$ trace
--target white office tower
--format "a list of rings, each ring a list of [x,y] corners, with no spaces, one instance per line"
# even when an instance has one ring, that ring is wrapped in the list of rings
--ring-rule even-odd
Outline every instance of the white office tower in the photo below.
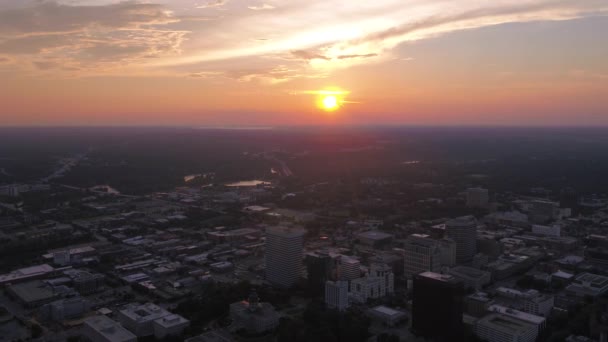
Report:
[[[303,255],[303,248],[305,231],[303,229],[277,226],[266,229],[266,250],[265,254],[266,272],[266,280],[272,284],[280,287],[287,288],[291,287],[296,284],[302,275]]]
[[[467,207],[474,208],[487,208],[489,203],[489,194],[487,189],[479,188],[470,188],[466,190],[466,203]]]
[[[474,216],[465,216],[453,219],[446,222],[446,226],[445,228],[447,236],[456,242],[456,262],[459,264],[470,262],[476,253],[477,221]]]
[[[327,281],[325,284],[325,302],[327,307],[335,309],[339,311],[343,311],[349,307],[348,292],[349,294],[349,285],[347,281]]]
[[[361,265],[359,260],[351,257],[345,256],[341,256],[338,263],[338,280],[344,280],[348,281],[356,279],[361,277]]]
[[[441,252],[438,241],[430,238],[430,236],[425,234],[411,234],[406,240],[404,244],[404,274],[409,278],[415,275],[426,271],[439,272],[441,265]]]

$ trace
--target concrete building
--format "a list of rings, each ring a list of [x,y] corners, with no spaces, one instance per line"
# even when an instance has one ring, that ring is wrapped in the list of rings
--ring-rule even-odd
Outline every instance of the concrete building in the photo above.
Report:
[[[474,317],[481,317],[486,315],[489,307],[493,302],[488,296],[488,294],[484,292],[479,292],[472,294],[465,297],[464,302],[465,313]]]
[[[294,286],[298,281],[302,275],[303,259],[303,248],[305,231],[302,229],[283,227],[271,227],[266,230],[266,251],[265,255],[266,273],[266,280],[272,284],[280,287],[287,288]]]
[[[440,272],[442,252],[438,241],[433,239],[429,235],[421,234],[411,234],[406,240],[403,247],[404,251],[404,273],[409,279],[414,275],[427,271]]]
[[[413,281],[412,324],[412,331],[417,335],[430,339],[438,341],[458,341],[463,339],[463,302],[464,288],[462,282],[451,275],[446,275],[430,272],[425,272],[414,276]]]
[[[359,260],[352,257],[345,256],[341,256],[338,260],[338,279],[341,280],[350,281],[361,277],[361,264]]]
[[[581,296],[582,297],[587,296],[596,297],[608,291],[608,277],[590,273],[583,273],[576,276],[572,283],[566,287],[566,291],[567,291],[577,296]]]
[[[72,279],[74,289],[76,289],[80,294],[85,295],[91,294],[102,290],[105,282],[105,275],[97,273],[93,273],[81,270],[70,269],[70,270],[63,272]]]
[[[537,331],[533,325],[517,319],[497,313],[492,313],[478,320],[475,326],[476,335],[480,338],[489,342],[535,342],[537,335]]]
[[[72,297],[74,298],[61,299],[45,305],[40,309],[39,314],[46,319],[47,319],[59,322],[69,319],[81,317],[86,313],[90,311],[90,302],[84,298],[80,297]]]
[[[53,273],[55,268],[47,264],[32,266],[16,270],[6,274],[0,275],[0,285],[9,284],[13,284],[30,280],[43,278]]]
[[[406,314],[402,311],[397,310],[381,305],[382,306],[377,306],[368,310],[367,312],[369,317],[373,319],[377,320],[384,324],[384,325],[392,327],[398,325],[406,319]]]
[[[559,203],[543,200],[536,200],[531,202],[531,205],[528,217],[532,223],[540,224],[544,224],[555,220],[559,218],[560,212]]]
[[[137,338],[134,334],[121,326],[120,324],[106,316],[100,315],[87,318],[84,322],[82,331],[82,335],[92,342],[136,342]]]
[[[558,224],[554,224],[549,226],[547,225],[532,225],[532,233],[534,234],[548,236],[560,237],[561,235],[561,226]]]
[[[479,290],[491,282],[491,273],[470,267],[466,266],[456,266],[448,271],[449,274],[463,281],[465,288],[471,288],[475,290]]]
[[[351,281],[350,288],[350,296],[352,301],[359,303],[365,303],[369,299],[375,299],[384,297],[386,294],[386,289],[382,278],[365,276]]]
[[[504,287],[499,287],[496,291],[496,297],[495,299],[497,303],[526,312],[531,314],[548,317],[554,305],[554,296],[541,293],[535,290],[521,291]]]
[[[234,322],[230,329],[236,330],[243,329],[247,332],[253,334],[257,334],[271,331],[275,329],[279,322],[279,315],[271,304],[260,302],[256,292],[254,290],[247,300],[242,301],[230,304],[230,316]]]
[[[438,240],[440,252],[440,264],[443,266],[452,267],[456,265],[456,242],[448,237]]]
[[[186,320],[180,317],[182,316],[175,315],[152,303],[134,304],[129,305],[118,313],[118,319],[121,324],[139,337],[144,337],[154,335],[157,337],[170,332],[175,336],[176,330],[180,330],[179,333],[190,323]],[[162,319],[169,316],[169,320]],[[184,326],[184,321],[187,322]]]
[[[504,306],[496,304],[492,304],[488,309],[489,312],[497,313],[514,318],[532,325],[536,328],[538,335],[546,326],[546,318],[536,315],[535,315],[518,310]]]
[[[373,230],[368,231],[357,234],[357,238],[358,238],[361,244],[368,246],[375,249],[385,249],[389,247],[392,242],[393,238],[392,234],[385,233],[381,231]]]
[[[489,203],[489,194],[487,189],[481,188],[470,188],[466,190],[466,203],[467,207],[474,208],[487,208]]]
[[[18,301],[24,306],[28,308],[34,308],[51,302],[57,298],[59,294],[54,291],[52,286],[46,284],[40,280],[33,280],[33,281],[12,285],[7,288],[8,295]]]
[[[455,241],[456,245],[456,262],[459,264],[470,262],[477,251],[476,245],[477,233],[477,220],[472,216],[463,216],[446,222],[446,233],[448,237]]]
[[[349,306],[349,285],[347,281],[326,281],[325,286],[325,302],[327,307],[335,309],[342,311],[346,310]]]
[[[157,339],[161,339],[165,338],[169,336],[180,336],[187,327],[189,326],[190,322],[182,316],[174,314],[170,314],[159,319],[153,321],[154,334]]]

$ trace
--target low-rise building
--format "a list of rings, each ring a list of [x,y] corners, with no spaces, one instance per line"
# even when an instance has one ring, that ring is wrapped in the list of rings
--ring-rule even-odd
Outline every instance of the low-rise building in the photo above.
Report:
[[[608,291],[608,277],[590,273],[582,273],[577,276],[571,284],[566,287],[567,291],[577,296],[582,296],[580,297],[589,296],[596,297]]]
[[[394,326],[399,324],[405,320],[406,316],[405,312],[393,309],[386,306],[380,305],[382,306],[377,306],[368,310],[368,315],[373,319],[378,320],[387,326]]]
[[[233,321],[232,329],[236,331],[242,329],[251,334],[258,334],[274,330],[279,322],[279,315],[271,304],[262,302],[260,302],[256,292],[255,291],[250,294],[248,301],[246,300],[230,304],[230,316]]]
[[[536,329],[533,325],[521,320],[497,313],[492,313],[477,321],[475,325],[475,332],[478,337],[489,342],[534,342],[538,334]]]
[[[106,316],[100,315],[87,318],[84,322],[84,325],[82,331],[82,335],[92,342],[136,342],[138,337],[120,325],[120,324]]]
[[[458,266],[449,270],[448,273],[453,276],[457,278],[462,280],[466,288],[471,288],[476,290],[480,289],[491,282],[491,273],[470,267],[466,266]]]
[[[132,304],[119,311],[118,315],[118,319],[123,326],[135,334],[139,337],[144,337],[153,335],[158,336],[165,336],[170,332],[172,336],[179,329],[179,333],[190,323],[179,315],[175,315],[160,307],[152,303],[145,304]],[[162,320],[166,317],[170,317],[170,320]]]

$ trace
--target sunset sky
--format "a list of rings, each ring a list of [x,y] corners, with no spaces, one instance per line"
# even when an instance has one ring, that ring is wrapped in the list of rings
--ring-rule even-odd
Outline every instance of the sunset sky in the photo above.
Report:
[[[0,125],[289,125],[346,124],[463,125],[608,125],[608,0],[372,0],[163,0],[135,1],[87,0],[0,0]],[[320,90],[340,89],[343,103],[338,110],[327,112],[317,107]]]

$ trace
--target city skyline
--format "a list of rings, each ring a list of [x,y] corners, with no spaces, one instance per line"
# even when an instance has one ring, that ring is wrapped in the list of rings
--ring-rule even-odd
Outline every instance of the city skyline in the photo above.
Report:
[[[0,4],[0,94],[0,126],[159,125],[446,125],[582,126],[608,125],[608,48],[601,35],[608,30],[608,4],[604,1],[495,1],[491,3],[473,0],[381,1],[357,3],[342,1],[194,1],[186,0],[130,1],[86,0],[78,1],[6,1]]]

